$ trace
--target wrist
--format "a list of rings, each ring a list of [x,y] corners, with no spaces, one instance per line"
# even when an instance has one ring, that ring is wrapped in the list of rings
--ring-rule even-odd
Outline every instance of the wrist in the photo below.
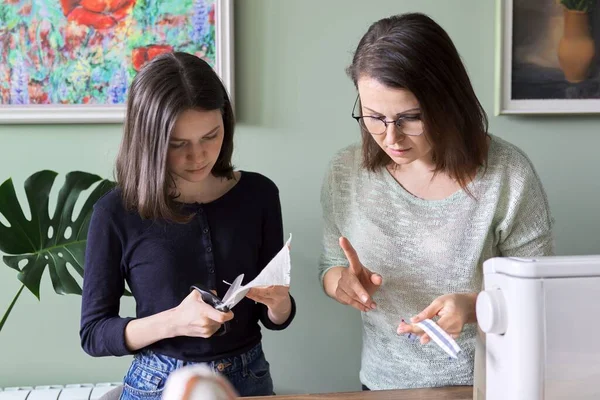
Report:
[[[278,304],[277,307],[268,307],[268,316],[271,321],[276,324],[280,325],[287,321],[291,313],[292,309],[292,304],[290,298],[288,294],[285,299]]]
[[[179,335],[176,329],[175,319],[176,320],[175,314],[171,309],[151,316],[132,320],[126,325],[124,334],[126,346],[130,351],[136,351],[163,339],[173,337]]]
[[[338,267],[333,267],[326,271],[323,277],[323,287],[326,294],[333,299],[337,299],[336,296],[337,287],[338,287],[342,272],[345,267],[337,266]]]
[[[163,338],[171,338],[183,335],[179,326],[177,322],[177,307],[164,311],[161,315],[158,328]]]
[[[281,306],[275,309],[269,309],[270,312],[275,315],[289,315],[291,311],[292,307],[291,302],[290,300],[287,300],[287,305],[285,306]]]
[[[469,312],[467,316],[467,323],[476,323],[477,321],[476,308],[476,302],[478,294],[477,292],[474,292],[470,293],[466,293],[469,299]]]

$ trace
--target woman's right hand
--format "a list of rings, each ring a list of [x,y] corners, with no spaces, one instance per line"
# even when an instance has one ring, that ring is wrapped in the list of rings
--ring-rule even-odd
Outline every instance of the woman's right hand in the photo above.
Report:
[[[333,275],[329,278],[338,279],[332,296],[340,303],[349,305],[361,311],[366,312],[376,308],[376,304],[371,297],[378,289],[382,283],[382,277],[378,274],[372,272],[362,264],[355,250],[347,238],[341,236],[339,243],[349,263],[349,267],[341,267],[332,269]],[[325,279],[327,279],[328,272]]]
[[[232,319],[234,315],[231,311],[225,313],[218,311],[203,301],[199,292],[194,289],[174,310],[174,322],[175,336],[184,336],[209,338],[220,328],[222,324]]]

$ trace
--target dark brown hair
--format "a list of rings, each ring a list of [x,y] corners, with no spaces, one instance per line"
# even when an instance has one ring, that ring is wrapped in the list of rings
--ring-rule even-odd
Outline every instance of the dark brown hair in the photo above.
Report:
[[[427,16],[419,13],[409,13],[382,19],[372,24],[359,43],[347,72],[356,86],[360,77],[370,77],[391,88],[401,88],[412,92],[419,102],[426,135],[431,144],[436,173],[444,172],[455,178],[464,190],[479,167],[485,165],[487,154],[488,121],[487,116],[475,94],[465,68],[453,43],[443,28]],[[374,171],[390,163],[390,158],[374,141],[368,132],[362,131],[364,168]]]
[[[234,177],[231,161],[233,151],[234,115],[226,89],[214,70],[205,61],[191,54],[176,52],[159,55],[145,65],[134,79],[129,89],[124,132],[116,164],[116,178],[125,206],[138,212],[142,218],[153,219],[164,219],[179,222],[186,222],[191,218],[178,212],[173,195],[174,182],[167,169],[167,154],[169,139],[178,117],[183,112],[190,109],[213,110],[221,110],[224,126],[224,137],[222,147],[216,163],[211,172],[215,176],[230,179]]]

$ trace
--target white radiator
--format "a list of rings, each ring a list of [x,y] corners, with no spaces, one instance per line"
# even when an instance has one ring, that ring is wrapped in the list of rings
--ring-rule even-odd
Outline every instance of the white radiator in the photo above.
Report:
[[[122,384],[123,383],[78,384],[41,386],[29,387],[14,387],[0,388],[0,400],[96,400],[107,392]]]

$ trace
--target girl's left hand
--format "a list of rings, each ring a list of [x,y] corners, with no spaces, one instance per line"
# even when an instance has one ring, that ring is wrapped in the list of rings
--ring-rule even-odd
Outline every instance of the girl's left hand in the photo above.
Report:
[[[279,325],[284,323],[290,315],[292,307],[288,286],[269,286],[267,287],[255,287],[250,289],[246,296],[247,297],[256,302],[266,305],[268,309],[268,315],[272,322]]]
[[[465,324],[476,322],[475,304],[476,304],[477,293],[456,293],[441,296],[436,299],[426,308],[416,316],[410,319],[411,325],[402,320],[397,330],[397,334],[406,334],[411,333],[421,337],[420,342],[425,345],[430,341],[430,337],[422,330],[414,324],[427,319],[431,319],[437,316],[441,317],[436,322],[445,332],[455,339],[459,337]]]

